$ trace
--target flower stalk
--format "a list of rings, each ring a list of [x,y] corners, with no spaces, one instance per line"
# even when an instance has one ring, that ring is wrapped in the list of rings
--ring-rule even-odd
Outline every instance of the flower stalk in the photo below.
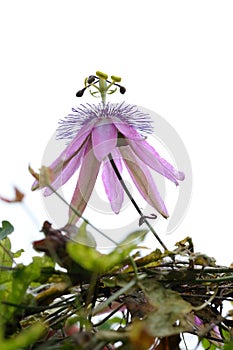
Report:
[[[125,93],[126,89],[120,85],[121,78],[113,75],[110,82],[107,74],[97,71],[95,75],[91,75],[85,79],[84,86],[75,96],[81,97],[87,88],[93,97],[101,97],[102,102],[97,105],[93,104],[82,105],[76,108],[72,108],[72,113],[61,120],[57,132],[57,139],[68,140],[67,146],[59,156],[54,160],[45,173],[45,178],[36,176],[31,189],[44,188],[44,197],[56,192],[62,186],[79,170],[78,178],[69,207],[69,214],[68,224],[75,225],[82,215],[92,194],[98,176],[102,173],[102,182],[111,207],[115,214],[120,214],[125,194],[128,196],[140,216],[139,226],[144,222],[162,246],[167,251],[166,246],[159,237],[147,219],[156,218],[156,214],[149,216],[144,216],[141,210],[130,193],[121,176],[124,167],[126,168],[137,189],[146,202],[162,216],[168,218],[169,214],[162,197],[152,176],[151,171],[152,169],[178,186],[180,181],[184,181],[184,174],[176,169],[164,159],[157,152],[147,141],[147,136],[153,133],[152,120],[148,114],[143,112],[136,106],[123,103],[106,103],[106,95],[114,93],[118,88],[121,94]],[[51,173],[54,178],[49,178]]]
[[[111,154],[109,154],[108,157],[112,166],[119,181],[125,192],[134,206],[136,210],[139,214],[143,221],[147,226],[164,249],[166,251],[168,250],[166,246],[162,241],[158,235],[143,214],[141,210],[132,196],[127,187],[113,159]]]

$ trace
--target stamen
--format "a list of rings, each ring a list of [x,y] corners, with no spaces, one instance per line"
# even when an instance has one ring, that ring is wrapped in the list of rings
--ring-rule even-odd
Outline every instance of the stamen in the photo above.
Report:
[[[112,75],[111,77],[112,81],[106,80],[108,79],[108,75],[100,71],[96,71],[96,77],[95,75],[91,75],[85,79],[84,83],[85,87],[77,92],[76,96],[78,97],[82,97],[86,89],[91,87],[96,88],[97,91],[94,91],[94,92],[90,90],[91,95],[94,97],[100,97],[95,95],[97,95],[97,94],[101,96],[103,102],[105,103],[106,99],[106,94],[112,94],[119,88],[120,93],[123,94],[126,92],[126,88],[117,83],[121,82],[121,77],[116,76]],[[111,89],[115,84],[116,88],[115,89]]]
[[[100,71],[96,71],[96,75],[100,78],[106,80],[108,79],[108,75]]]
[[[82,97],[86,89],[86,87],[82,89],[77,92],[76,95],[78,97]]]
[[[113,76],[111,76],[112,81],[120,83],[118,82],[121,82],[121,77]]]
[[[90,84],[94,83],[94,81],[95,81],[97,77],[93,76],[95,75],[90,75],[87,80],[87,83]]]
[[[123,94],[126,92],[126,88],[122,86],[120,86],[120,93]],[[115,85],[116,85],[116,84],[115,83]]]

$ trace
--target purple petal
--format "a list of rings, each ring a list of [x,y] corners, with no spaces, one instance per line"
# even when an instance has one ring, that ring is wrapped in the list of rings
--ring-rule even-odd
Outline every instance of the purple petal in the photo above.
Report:
[[[106,160],[103,167],[103,169],[102,178],[107,196],[109,200],[111,207],[114,213],[118,214],[119,213],[122,206],[123,201],[124,197],[124,192],[120,182],[116,175],[114,170],[109,160],[107,158]],[[117,148],[111,152],[111,154],[117,167],[120,173],[121,171],[122,173],[122,166],[121,159],[120,161],[121,156]]]
[[[144,137],[143,137],[138,133],[136,129],[130,126],[129,124],[121,122],[115,122],[113,119],[113,122],[117,129],[127,138],[133,140],[144,140]]]
[[[76,136],[60,155],[51,165],[50,167],[53,171],[55,175],[55,177],[57,173],[59,176],[61,169],[67,164],[63,164],[66,163],[80,151],[85,143],[93,128],[93,124],[89,124],[87,125],[86,125],[78,132]]]
[[[31,188],[32,191],[36,190],[40,188],[39,183],[39,181],[37,180],[35,180],[32,185]]]
[[[91,124],[86,125],[80,130],[76,136],[64,150],[52,163],[49,167],[52,171],[54,176],[54,182],[56,181],[57,177],[59,177],[64,168],[65,168],[72,158],[76,156],[80,151],[84,145],[90,133],[94,126],[93,123],[89,123]],[[32,190],[35,189],[39,188],[39,181],[35,181],[32,186]]]
[[[78,153],[78,154],[73,157],[69,162],[67,162],[65,166],[60,173],[56,178],[51,184],[53,190],[56,190],[65,184],[79,167],[83,157],[86,147],[87,144],[85,144]],[[47,187],[44,192],[44,196],[48,196],[51,195],[54,191]]]
[[[126,166],[128,171],[134,182],[138,190],[146,201],[160,213],[160,214],[166,218],[169,216],[167,210],[163,201],[160,195],[156,185],[148,169],[145,165],[133,152],[129,146],[123,146],[119,148],[124,160]]]
[[[110,153],[111,153],[116,146],[117,142],[117,130],[111,120],[103,120],[99,123],[93,128],[92,133],[92,141],[94,153],[96,157],[99,161],[101,161]]]
[[[146,164],[159,173],[175,183],[176,185],[180,185],[179,184],[177,180],[184,180],[184,173],[178,171],[169,163],[158,154],[153,147],[149,145],[146,141],[133,141],[129,140],[128,142],[131,147],[137,156]]]
[[[77,183],[71,202],[71,207],[75,208],[81,215],[84,211],[91,195],[97,178],[100,166],[100,162],[95,158],[93,151],[91,141],[89,141],[85,152],[80,170],[79,177]],[[69,219],[68,224],[75,224],[79,220],[79,216],[76,215],[70,207],[69,212]]]

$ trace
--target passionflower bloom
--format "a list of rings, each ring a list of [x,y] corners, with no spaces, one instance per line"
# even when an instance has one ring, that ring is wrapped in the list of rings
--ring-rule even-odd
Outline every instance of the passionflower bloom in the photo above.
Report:
[[[151,170],[155,171],[178,185],[180,180],[184,180],[184,174],[178,171],[158,154],[155,150],[146,140],[146,136],[151,134],[153,130],[150,116],[140,111],[136,106],[123,103],[119,104],[105,103],[101,102],[97,105],[90,104],[82,105],[76,109],[72,109],[72,113],[60,122],[57,135],[58,139],[65,139],[69,141],[67,147],[49,167],[53,173],[54,178],[50,187],[45,188],[44,195],[48,196],[67,182],[79,168],[79,175],[72,199],[69,217],[69,223],[75,224],[80,218],[72,212],[72,207],[76,208],[81,215],[85,209],[94,187],[98,174],[102,170],[102,181],[113,212],[118,214],[121,209],[124,197],[124,190],[110,162],[110,156],[121,174],[124,165],[127,169],[135,185],[145,201],[155,209],[164,217],[168,218],[168,212],[152,177]],[[32,189],[36,189],[41,186],[38,180],[33,183]]]

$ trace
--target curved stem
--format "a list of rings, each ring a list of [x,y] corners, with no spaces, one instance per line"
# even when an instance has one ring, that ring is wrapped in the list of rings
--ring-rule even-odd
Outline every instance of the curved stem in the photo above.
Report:
[[[86,219],[78,210],[70,205],[69,204],[53,187],[50,184],[46,186],[51,189],[51,191],[55,194],[66,204],[70,207],[72,211],[86,223],[90,226],[96,231],[107,239],[113,243],[118,247],[119,247],[119,244],[114,240],[108,236],[103,232]],[[136,279],[138,278],[137,269],[137,267],[131,255],[129,255],[129,258],[131,262]]]
[[[143,221],[154,235],[155,237],[164,249],[164,250],[168,250],[166,246],[162,241],[153,228],[143,214],[141,210],[132,196],[127,187],[116,165],[112,157],[111,152],[108,156],[108,157],[113,168],[115,172],[117,177],[121,184],[125,192],[134,206],[137,211],[142,219],[143,219]]]
[[[70,205],[53,187],[49,184],[48,183],[47,187],[50,188],[53,193],[64,202],[67,206],[71,208],[75,215],[81,218],[82,218],[82,220],[90,226],[96,231],[107,239],[113,243],[114,243],[114,245],[118,246],[118,243],[108,236],[103,232],[86,219],[78,210]]]

